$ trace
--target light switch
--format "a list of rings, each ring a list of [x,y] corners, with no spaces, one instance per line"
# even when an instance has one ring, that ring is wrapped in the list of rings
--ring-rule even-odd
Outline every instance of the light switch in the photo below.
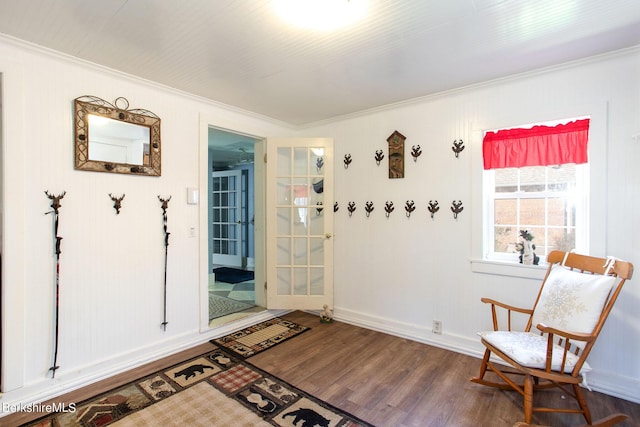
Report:
[[[187,203],[193,205],[197,205],[199,200],[199,192],[197,188],[187,188]]]

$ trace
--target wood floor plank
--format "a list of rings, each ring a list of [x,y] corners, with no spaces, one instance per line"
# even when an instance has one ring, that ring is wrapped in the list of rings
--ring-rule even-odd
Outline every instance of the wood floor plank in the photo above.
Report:
[[[515,392],[497,390],[469,382],[469,378],[476,375],[480,365],[479,359],[340,322],[321,324],[318,317],[304,312],[293,312],[282,317],[294,322],[308,326],[312,329],[248,359],[250,363],[321,399],[377,426],[384,427],[463,427],[467,426],[510,427],[523,419],[522,398]],[[52,402],[79,402],[208,351],[212,346],[207,343],[116,376],[52,400]],[[584,391],[595,420],[617,412],[626,413],[631,418],[618,426],[627,427],[640,425],[640,405],[599,393]],[[534,424],[564,427],[582,426],[584,422],[581,416],[564,414],[534,414]],[[571,399],[564,399],[560,392],[543,392],[539,405],[569,405]],[[14,426],[38,418],[39,414],[14,414],[0,419],[0,425]]]

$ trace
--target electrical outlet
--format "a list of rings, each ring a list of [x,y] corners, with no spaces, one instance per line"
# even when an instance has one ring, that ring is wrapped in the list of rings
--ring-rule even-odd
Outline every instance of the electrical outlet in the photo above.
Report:
[[[442,322],[439,320],[433,320],[433,327],[432,332],[435,334],[442,334]]]

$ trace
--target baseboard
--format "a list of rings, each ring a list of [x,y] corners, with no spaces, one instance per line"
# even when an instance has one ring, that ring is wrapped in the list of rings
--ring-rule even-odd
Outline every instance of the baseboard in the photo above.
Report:
[[[54,379],[46,378],[18,389],[2,394],[2,408],[19,408],[47,401],[61,395],[90,385],[99,381],[172,355],[246,327],[288,313],[290,310],[271,310],[260,312],[255,315],[229,323],[203,333],[196,330],[159,342],[118,355],[67,371],[59,371]],[[6,412],[4,410],[0,412],[0,419],[13,411]]]
[[[474,357],[481,359],[484,353],[484,348],[478,339],[472,339],[458,335],[445,333],[441,334],[434,334],[431,329],[421,325],[417,325],[379,316],[375,316],[352,310],[336,307],[334,311],[334,318],[342,322],[411,340]],[[638,392],[640,388],[640,381],[606,372],[594,370],[588,374],[587,382],[591,390],[636,403],[640,403],[640,396]]]

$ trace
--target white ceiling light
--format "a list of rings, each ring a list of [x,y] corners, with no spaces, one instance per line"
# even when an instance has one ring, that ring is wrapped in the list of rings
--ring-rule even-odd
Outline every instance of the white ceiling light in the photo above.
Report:
[[[293,25],[304,28],[322,31],[329,31],[334,30],[348,26],[364,18],[367,11],[367,0],[273,0],[274,7],[278,15],[287,22]]]

